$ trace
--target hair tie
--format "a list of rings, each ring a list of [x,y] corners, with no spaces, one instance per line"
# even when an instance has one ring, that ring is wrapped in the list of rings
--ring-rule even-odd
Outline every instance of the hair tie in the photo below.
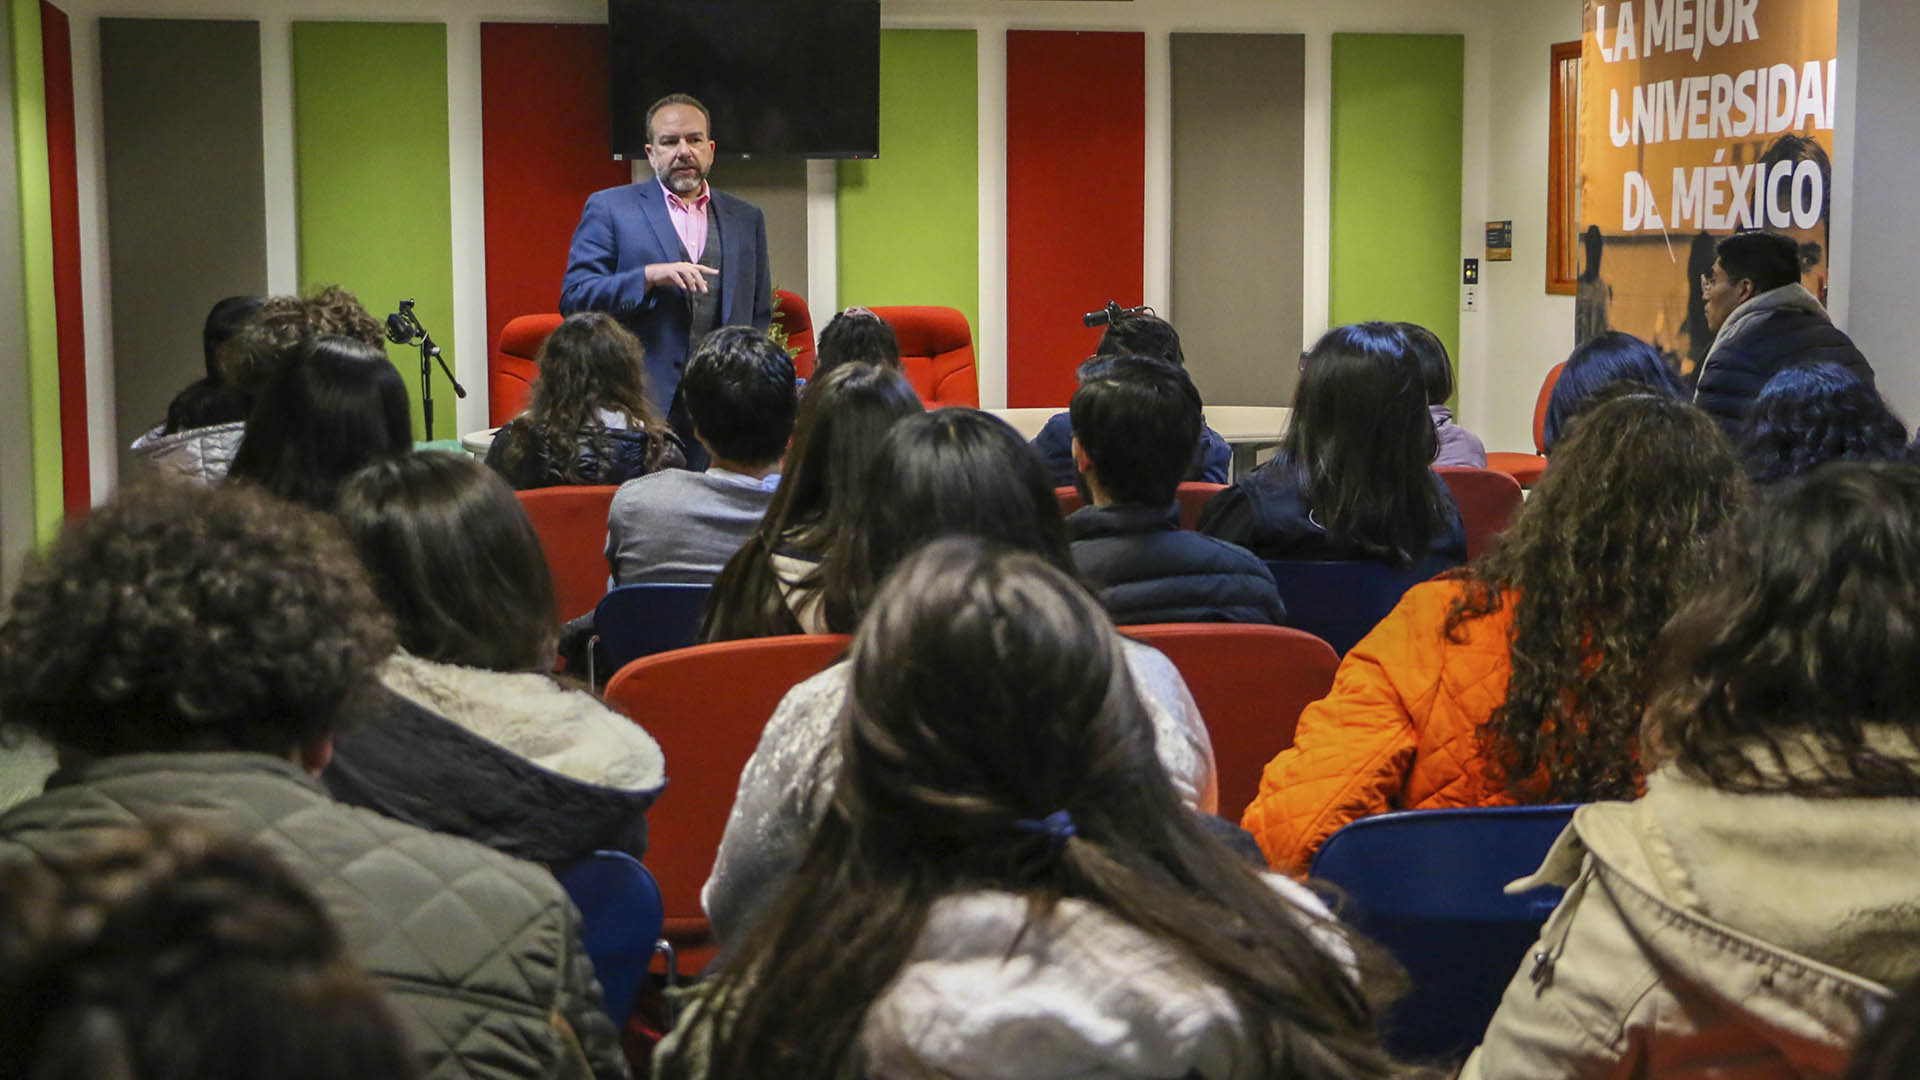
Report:
[[[1063,809],[1054,812],[1041,819],[1016,819],[1013,824],[1017,831],[1047,835],[1056,846],[1064,844],[1066,840],[1077,835],[1077,830],[1068,811]]]

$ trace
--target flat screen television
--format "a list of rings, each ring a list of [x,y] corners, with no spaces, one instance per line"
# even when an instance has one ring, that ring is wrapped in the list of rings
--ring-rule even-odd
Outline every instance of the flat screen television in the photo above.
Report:
[[[646,108],[672,91],[692,94],[710,109],[716,150],[723,156],[872,157],[878,154],[880,0],[610,0],[612,150],[616,158],[644,160]]]

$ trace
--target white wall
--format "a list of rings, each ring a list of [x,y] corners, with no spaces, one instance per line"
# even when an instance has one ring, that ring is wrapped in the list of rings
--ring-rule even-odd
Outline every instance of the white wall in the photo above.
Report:
[[[1509,0],[1491,30],[1490,97],[1485,205],[1486,219],[1514,221],[1513,261],[1482,264],[1483,311],[1461,319],[1479,321],[1485,333],[1476,365],[1462,365],[1462,422],[1482,436],[1489,449],[1532,452],[1532,416],[1538,389],[1549,367],[1565,359],[1574,342],[1574,297],[1545,293],[1548,168],[1550,45],[1580,37],[1582,10],[1580,0]]]
[[[1916,177],[1920,177],[1920,55],[1920,4],[1912,0],[1842,0],[1839,53],[1842,87],[1836,127],[1833,221],[1834,257],[1829,284],[1833,315],[1872,363],[1881,392],[1910,425],[1920,422],[1920,351],[1913,332],[1915,280],[1920,277],[1920,221],[1915,208]]]

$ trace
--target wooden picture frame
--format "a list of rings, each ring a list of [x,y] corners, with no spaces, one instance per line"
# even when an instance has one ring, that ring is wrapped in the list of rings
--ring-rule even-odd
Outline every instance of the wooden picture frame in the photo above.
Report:
[[[1552,44],[1549,85],[1549,119],[1546,293],[1573,296],[1579,271],[1578,218],[1580,73],[1582,43],[1578,40]]]

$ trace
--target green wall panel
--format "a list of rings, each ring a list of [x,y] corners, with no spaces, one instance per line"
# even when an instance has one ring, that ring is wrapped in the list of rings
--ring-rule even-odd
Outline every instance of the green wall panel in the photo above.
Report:
[[[881,43],[879,159],[840,162],[838,169],[838,298],[841,305],[934,304],[961,309],[978,336],[978,248],[977,47],[973,30],[883,30]],[[833,313],[815,312],[820,325]]]
[[[1417,322],[1432,329],[1458,357],[1461,226],[1464,39],[1457,35],[1336,34],[1333,39],[1331,125],[1330,324],[1337,325],[1372,319]]]
[[[376,318],[383,318],[401,297],[413,297],[420,320],[444,342],[451,342],[453,323],[446,33],[444,25],[359,22],[295,22],[292,31],[296,171],[298,191],[299,274],[303,289],[336,282],[355,292]],[[456,437],[455,397],[437,364],[432,375],[436,431],[423,436],[418,399],[418,351],[410,346],[388,346],[414,398],[415,437]]]
[[[51,190],[48,153],[45,78],[40,11],[38,0],[13,0],[9,7],[13,120],[18,191],[28,379],[27,410],[31,430],[34,532],[44,540],[57,530],[63,515],[63,479],[59,385],[58,332],[55,301]]]

